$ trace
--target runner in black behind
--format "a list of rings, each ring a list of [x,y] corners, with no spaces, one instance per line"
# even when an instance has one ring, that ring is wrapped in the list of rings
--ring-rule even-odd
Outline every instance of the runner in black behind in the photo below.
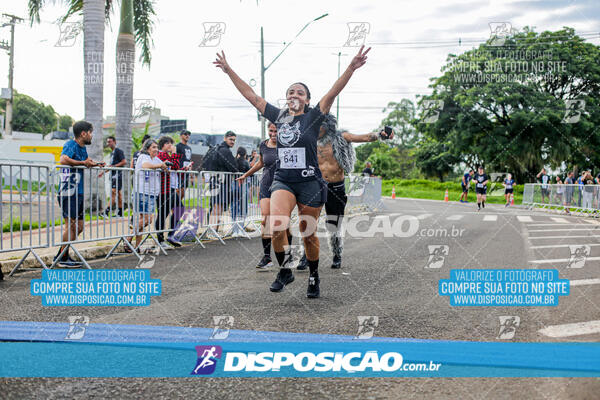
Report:
[[[260,183],[259,196],[259,202],[262,218],[261,225],[262,235],[262,242],[264,254],[262,258],[256,266],[257,270],[264,270],[273,265],[271,257],[271,235],[269,231],[269,217],[270,209],[271,187],[275,173],[277,157],[277,128],[275,124],[269,122],[268,129],[269,138],[261,143],[259,149],[259,158],[252,168],[236,180],[243,184],[246,178],[252,176],[259,170],[264,167]],[[288,230],[288,242],[291,244],[292,237]]]
[[[479,166],[477,172],[472,179],[475,184],[476,192],[477,197],[478,211],[480,211],[482,207],[485,208],[486,195],[487,191],[487,183],[489,179],[488,175],[484,171],[483,166]]]
[[[289,247],[286,255],[287,238],[284,232],[288,227],[293,208],[297,205],[301,219],[300,228],[304,241],[310,272],[307,297],[315,298],[320,296],[318,269],[319,253],[319,241],[315,234],[317,220],[327,195],[326,185],[319,169],[317,157],[317,140],[324,113],[328,113],[334,100],[345,87],[355,70],[365,64],[370,48],[365,51],[363,45],[345,71],[321,100],[313,109],[309,107],[311,97],[307,85],[298,82],[291,85],[286,91],[287,109],[281,110],[268,103],[262,98],[231,69],[226,60],[224,53],[218,54],[214,64],[229,76],[233,83],[243,96],[261,113],[278,127],[277,149],[278,159],[272,187],[270,222],[276,258],[281,268],[269,290],[279,292],[295,279],[289,266],[291,257]]]

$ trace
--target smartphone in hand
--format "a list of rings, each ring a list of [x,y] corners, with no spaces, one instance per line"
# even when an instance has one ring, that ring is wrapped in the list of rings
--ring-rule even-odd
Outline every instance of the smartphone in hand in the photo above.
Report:
[[[381,138],[385,140],[390,138],[391,135],[393,130],[392,129],[390,126],[385,126],[383,132],[380,134]]]

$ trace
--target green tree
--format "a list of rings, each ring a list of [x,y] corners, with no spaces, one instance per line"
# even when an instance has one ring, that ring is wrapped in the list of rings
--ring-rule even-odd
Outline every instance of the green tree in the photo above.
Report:
[[[437,177],[442,182],[447,175],[452,172],[453,166],[459,162],[459,159],[448,151],[448,144],[429,139],[424,139],[420,144],[416,152],[416,164],[423,172],[428,177]]]
[[[61,115],[59,119],[59,127],[61,131],[67,131],[71,128],[75,121],[74,120],[71,116],[67,115]]]
[[[432,100],[444,102],[438,120],[421,118],[416,124],[417,130],[426,137],[420,144],[420,164],[431,175],[437,165],[436,175],[440,176],[447,172],[447,167],[440,162],[428,161],[427,154],[434,156],[443,147],[441,157],[454,162],[451,167],[464,163],[471,168],[482,162],[488,171],[511,171],[518,182],[532,181],[543,165],[558,169],[562,165],[600,165],[600,132],[596,128],[600,121],[600,47],[586,42],[575,34],[573,29],[567,28],[554,32],[537,33],[527,28],[506,39],[503,47],[490,46],[489,42],[460,55],[450,55],[442,69],[443,76],[432,79],[432,94],[419,98],[418,107],[429,109]],[[572,100],[585,100],[585,108],[578,123],[564,123],[566,107]]]
[[[392,142],[400,147],[414,147],[420,137],[413,125],[415,117],[415,107],[412,101],[408,99],[401,99],[399,103],[393,102],[389,102],[387,106],[383,109],[384,113],[388,112],[387,116],[382,121],[382,126],[391,126],[394,130],[395,136]]]
[[[13,100],[13,131],[20,131],[46,134],[56,129],[57,118],[53,107],[38,101],[27,95],[14,91]],[[6,104],[6,99],[0,99],[0,106],[5,110]]]

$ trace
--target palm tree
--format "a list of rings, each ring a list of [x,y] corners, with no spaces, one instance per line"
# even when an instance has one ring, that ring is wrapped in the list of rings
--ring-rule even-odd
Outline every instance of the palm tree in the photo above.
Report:
[[[150,49],[153,44],[151,37],[153,23],[152,18],[155,14],[152,0],[122,0],[120,26],[116,52],[117,74],[116,101],[116,139],[126,155],[130,153],[132,145],[131,122],[131,112],[133,104],[133,76],[135,61],[135,42],[141,47],[142,52],[140,58],[143,64],[149,66],[151,61]],[[62,0],[69,5],[66,15],[60,19],[64,22],[69,19],[73,14],[84,13],[84,46],[85,118],[94,125],[96,132],[102,132],[103,81],[104,43],[104,19],[109,22],[114,0]],[[32,23],[40,21],[39,13],[46,0],[29,0],[29,15]],[[89,156],[101,159],[103,142],[102,134],[98,134],[94,137]],[[93,23],[91,17],[95,18]]]
[[[62,21],[66,20],[72,14],[79,11],[83,12],[84,52],[84,91],[85,119],[93,125],[94,133],[89,153],[91,159],[102,160],[103,152],[103,88],[104,66],[104,20],[109,10],[105,8],[105,0],[69,0],[69,9]],[[31,24],[40,22],[39,14],[46,0],[29,0],[28,7]],[[92,197],[89,203],[102,209],[103,204],[102,200],[104,191],[104,181],[100,180],[98,185],[92,185]]]
[[[103,139],[102,135],[103,107],[104,39],[104,21],[109,11],[104,0],[63,0],[69,4],[69,9],[67,13],[61,20],[64,21],[73,14],[82,11],[84,20],[83,26],[84,36],[84,89],[85,119],[93,125],[95,133],[90,150],[90,157],[97,160],[102,158]],[[31,26],[35,22],[40,23],[40,11],[45,4],[45,0],[29,0],[28,5]]]
[[[127,157],[131,156],[133,146],[131,125],[133,101],[133,84],[135,60],[135,46],[137,41],[142,50],[141,58],[143,65],[149,66],[151,61],[150,49],[151,45],[151,35],[153,23],[150,16],[155,15],[152,0],[121,0],[120,26],[116,49],[116,116],[115,135],[120,147]]]

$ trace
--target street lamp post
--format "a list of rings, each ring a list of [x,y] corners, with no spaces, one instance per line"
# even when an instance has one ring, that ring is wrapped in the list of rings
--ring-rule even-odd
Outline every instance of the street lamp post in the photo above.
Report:
[[[349,54],[343,54],[340,52],[336,53],[332,53],[333,55],[337,55],[338,59],[338,80],[340,76],[340,62],[341,56],[346,56]],[[336,98],[336,117],[339,127],[339,100],[340,96],[339,94]]]
[[[323,18],[327,16],[328,12],[308,22],[296,35],[281,51],[265,68],[264,57],[264,44],[263,27],[261,27],[261,91],[261,97],[265,99],[265,73],[267,70],[281,55],[293,42],[311,23]],[[264,118],[261,118],[261,140],[266,140],[266,129],[265,122]]]

